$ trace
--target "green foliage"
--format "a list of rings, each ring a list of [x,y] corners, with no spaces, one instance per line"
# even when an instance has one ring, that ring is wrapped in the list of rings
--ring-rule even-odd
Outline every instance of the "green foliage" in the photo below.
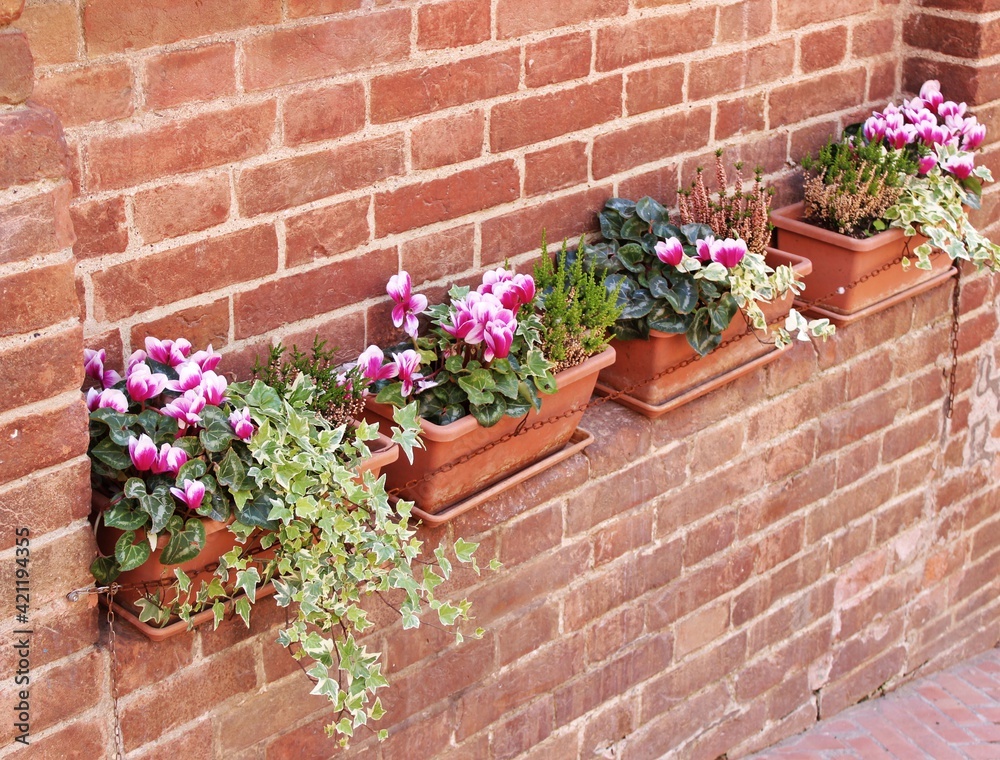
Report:
[[[365,384],[357,367],[342,372],[335,356],[335,350],[326,348],[326,342],[316,335],[310,354],[300,352],[294,344],[288,357],[286,347],[280,344],[271,348],[267,363],[263,365],[257,360],[252,370],[254,378],[261,380],[282,396],[286,394],[299,374],[309,376],[315,388],[313,395],[313,409],[334,425],[345,424],[360,416],[364,406],[364,390]]]
[[[603,351],[609,343],[615,322],[623,309],[617,304],[618,291],[607,291],[595,271],[584,269],[583,262],[584,237],[580,239],[576,257],[570,263],[565,239],[560,253],[553,259],[549,253],[546,237],[543,230],[540,262],[534,267],[534,278],[543,306],[541,336],[546,356],[556,365],[557,371],[580,363],[590,357]]]

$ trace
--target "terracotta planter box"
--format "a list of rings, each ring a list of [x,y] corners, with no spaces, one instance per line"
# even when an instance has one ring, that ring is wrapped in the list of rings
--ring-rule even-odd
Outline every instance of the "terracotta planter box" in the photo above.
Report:
[[[175,581],[174,569],[179,567],[190,577],[192,593],[196,593],[203,583],[210,582],[218,565],[218,559],[237,545],[236,536],[228,530],[228,524],[205,517],[199,517],[206,531],[206,545],[196,557],[178,565],[163,565],[159,559],[169,540],[167,535],[159,536],[156,548],[145,563],[137,568],[121,573],[116,582],[125,587],[116,593],[114,600],[115,612],[128,620],[152,640],[161,640],[189,630],[185,621],[176,620],[160,627],[139,621],[135,602],[149,593],[155,593],[160,581]],[[369,445],[372,455],[358,467],[359,475],[370,470],[377,478],[383,466],[395,461],[399,454],[399,447],[387,437],[381,435]],[[124,531],[104,525],[102,520],[95,531],[96,543],[104,555],[114,554],[114,546]],[[258,570],[274,556],[274,549],[261,550],[259,542],[265,531],[256,529],[245,546],[253,552]],[[110,507],[110,498],[96,492],[92,496],[93,513],[102,511]],[[192,616],[192,627],[213,619],[214,615],[210,609]],[[274,587],[268,584],[257,591],[257,599],[274,594]],[[169,586],[164,586],[167,604],[177,597],[169,591]],[[136,536],[141,540],[145,535],[141,529]],[[150,584],[147,591],[140,584]]]
[[[627,397],[622,397],[623,403],[648,416],[657,416],[675,407],[670,402],[683,396],[686,402],[708,392],[758,366],[754,361],[768,354],[776,353],[774,346],[760,341],[751,335],[718,348],[700,359],[683,334],[670,334],[653,330],[649,340],[613,340],[617,356],[615,364],[601,371],[599,391],[606,394],[625,390]],[[801,276],[807,275],[812,267],[807,259],[777,249],[768,249],[766,259],[770,266],[789,265]],[[769,324],[786,317],[792,306],[792,298],[790,294],[783,299],[761,305]],[[723,343],[747,331],[747,324],[741,312],[737,312],[728,328],[722,334]],[[691,362],[655,380],[648,381],[670,367],[676,366],[687,360]],[[695,395],[689,395],[693,389],[699,390]]]
[[[923,270],[911,265],[905,272],[901,264],[895,264],[851,288],[851,284],[893,262],[907,250],[912,251],[927,240],[922,236],[907,238],[900,229],[891,229],[865,239],[856,239],[806,223],[802,218],[804,204],[801,202],[772,211],[771,220],[775,228],[777,248],[809,258],[813,266],[812,273],[805,277],[806,289],[801,300],[802,310],[842,323],[879,311],[934,286],[951,275],[951,261],[948,256],[939,253],[932,257],[932,270]]]
[[[387,490],[400,489],[399,497],[413,502],[425,513],[435,514],[560,449],[569,441],[577,427],[592,393],[600,370],[614,362],[615,351],[611,348],[557,375],[558,391],[553,395],[542,395],[541,409],[521,418],[505,417],[494,427],[484,428],[470,415],[444,426],[421,420],[423,448],[415,450],[412,465],[403,456],[385,468]],[[407,487],[408,482],[420,478],[515,431],[519,426],[532,424],[551,417],[560,417],[544,427],[526,432],[445,471],[428,476],[425,480]],[[393,407],[368,400],[366,418],[379,422],[384,434],[391,425]],[[561,417],[575,408],[579,410]]]

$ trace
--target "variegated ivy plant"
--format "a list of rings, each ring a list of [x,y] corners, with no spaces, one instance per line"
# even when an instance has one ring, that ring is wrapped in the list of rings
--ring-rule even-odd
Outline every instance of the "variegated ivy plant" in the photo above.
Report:
[[[355,730],[384,714],[376,692],[387,684],[376,652],[371,652],[355,638],[371,627],[364,602],[378,596],[400,613],[404,629],[418,627],[423,613],[430,609],[442,625],[455,627],[458,641],[463,637],[459,625],[469,619],[469,603],[438,597],[438,587],[452,575],[452,558],[478,571],[473,555],[478,545],[458,539],[451,548],[439,547],[414,571],[421,544],[408,524],[411,504],[401,500],[391,507],[383,483],[362,467],[379,428],[368,424],[334,426],[316,412],[323,399],[311,377],[301,373],[281,394],[262,382],[229,384],[213,371],[220,357],[212,351],[192,353],[188,341],[150,341],[128,361],[125,377],[104,367],[104,351],[86,351],[87,374],[98,386],[89,390],[94,486],[110,498],[110,506],[97,518],[122,532],[112,556],[97,558],[91,570],[103,584],[148,561],[160,535],[170,537],[159,558],[168,567],[196,558],[205,546],[204,518],[225,521],[238,540],[232,550],[208,561],[219,564],[209,581],[196,580],[176,566],[174,586],[157,588],[139,599],[140,620],[162,626],[174,616],[189,621],[196,612],[212,609],[217,627],[231,605],[248,626],[259,586],[273,582],[277,604],[295,611],[278,637],[296,659],[308,661],[307,672],[315,681],[314,693],[328,696],[338,714],[326,729],[346,744]],[[393,437],[408,457],[419,443],[416,403],[396,410]]]

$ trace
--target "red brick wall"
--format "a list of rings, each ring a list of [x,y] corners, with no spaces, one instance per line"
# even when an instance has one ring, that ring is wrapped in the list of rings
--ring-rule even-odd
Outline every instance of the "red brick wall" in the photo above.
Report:
[[[651,193],[666,201],[717,146],[767,171],[785,201],[797,197],[793,161],[858,116],[934,74],[989,120],[996,111],[992,4],[981,0],[914,2],[779,0],[668,2],[653,0],[89,0],[29,0],[21,19],[35,62],[34,104],[0,111],[0,291],[6,308],[0,323],[0,504],[5,524],[32,527],[35,645],[31,757],[102,756],[113,748],[108,657],[95,610],[65,601],[65,592],[87,582],[85,417],[76,393],[82,344],[127,352],[149,333],[223,346],[229,365],[245,369],[257,348],[277,338],[307,341],[317,329],[351,352],[383,336],[385,279],[402,265],[433,290],[507,257],[525,260],[547,226],[550,239],[584,232],[607,196]],[[951,284],[846,329],[819,350],[800,345],[779,362],[652,424],[613,404],[588,412],[584,425],[599,437],[589,450],[443,531],[475,540],[506,567],[481,579],[463,578],[486,638],[455,648],[432,629],[404,633],[389,617],[370,638],[391,675],[387,744],[358,742],[357,757],[589,757],[613,745],[618,756],[738,757],[913,674],[994,645],[1000,638],[996,603],[1000,549],[996,455],[1000,376],[994,284],[986,276],[963,279],[960,396],[954,420],[943,421]],[[334,754],[320,727],[330,716],[273,634],[283,615],[263,601],[249,633],[237,622],[154,645],[119,626],[121,721],[128,757],[313,758]],[[0,34],[0,100],[20,104],[31,81],[20,33]],[[9,532],[0,542],[0,588],[9,589],[14,552]],[[0,699],[12,700],[10,651],[4,653]],[[995,223],[997,194],[988,194],[978,221]],[[15,15],[21,2],[0,0],[0,23]]]

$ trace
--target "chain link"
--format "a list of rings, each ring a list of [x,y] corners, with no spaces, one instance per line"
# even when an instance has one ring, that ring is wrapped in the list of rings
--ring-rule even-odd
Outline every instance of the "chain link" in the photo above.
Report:
[[[951,355],[951,362],[948,377],[948,392],[945,407],[946,418],[950,420],[953,414],[956,391],[959,350],[959,335],[961,307],[960,303],[961,295],[961,267],[956,260],[953,265],[956,271],[954,288],[952,295]]]
[[[110,677],[113,706],[113,721],[115,748],[115,756],[117,760],[125,760],[124,745],[120,718],[118,684],[118,665],[116,649],[116,643],[114,603],[115,595],[120,587],[113,582],[107,589],[107,618],[109,633]]]

